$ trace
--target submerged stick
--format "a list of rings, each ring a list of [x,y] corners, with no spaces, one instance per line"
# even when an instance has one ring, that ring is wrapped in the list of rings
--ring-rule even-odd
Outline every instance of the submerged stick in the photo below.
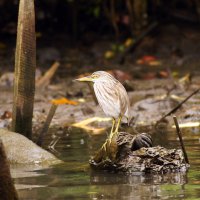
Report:
[[[182,133],[179,126],[176,116],[173,116],[173,119],[176,127],[176,131],[179,138],[180,143],[184,156],[185,162],[189,164],[189,162],[187,154],[183,141],[182,137]]]
[[[200,91],[200,88],[199,88],[196,90],[187,97],[182,101],[175,107],[170,111],[166,114],[159,120],[158,121],[157,123],[161,121],[167,117],[168,116],[172,114],[178,110],[184,103],[194,95]]]
[[[42,145],[44,138],[48,131],[50,124],[55,113],[58,106],[59,105],[53,104],[52,105],[50,109],[46,120],[38,138],[37,144],[40,146]]]

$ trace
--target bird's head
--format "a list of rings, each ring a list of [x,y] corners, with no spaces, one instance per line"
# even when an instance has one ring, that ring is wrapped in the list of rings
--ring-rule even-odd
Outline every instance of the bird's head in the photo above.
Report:
[[[112,75],[104,71],[99,71],[95,72],[92,74],[88,76],[77,79],[75,80],[82,82],[92,82],[105,81],[111,79],[111,80],[115,79]]]

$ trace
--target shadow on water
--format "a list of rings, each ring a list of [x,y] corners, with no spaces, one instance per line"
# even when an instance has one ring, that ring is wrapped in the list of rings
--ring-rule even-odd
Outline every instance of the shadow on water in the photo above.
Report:
[[[153,174],[155,175],[137,173],[131,176],[119,174],[113,174],[105,172],[96,172],[91,170],[88,164],[88,161],[90,157],[103,141],[106,136],[90,136],[84,132],[75,130],[67,131],[59,141],[56,147],[59,157],[65,161],[64,163],[47,169],[41,169],[36,166],[25,168],[18,166],[12,166],[12,172],[14,172],[16,186],[20,197],[20,199],[35,199],[39,200],[54,199],[89,199],[93,200],[102,199],[169,199],[198,199],[200,196],[200,189],[199,185],[200,181],[200,161],[199,128],[195,129],[184,129],[184,136],[183,136],[190,161],[191,167],[188,173]],[[154,131],[152,136],[155,145],[160,144],[169,148],[177,148],[179,145],[176,135],[175,130],[169,131]],[[46,145],[50,142],[50,138],[48,138]]]

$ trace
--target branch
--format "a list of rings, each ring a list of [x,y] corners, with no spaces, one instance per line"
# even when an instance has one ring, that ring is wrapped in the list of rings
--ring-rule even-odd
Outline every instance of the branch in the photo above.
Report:
[[[46,120],[38,138],[37,144],[40,146],[42,146],[42,145],[44,138],[48,131],[50,124],[55,113],[58,106],[59,105],[53,104],[52,104],[50,109]]]
[[[188,156],[187,155],[183,141],[182,137],[182,133],[179,126],[176,116],[173,116],[173,119],[176,127],[176,131],[179,138],[180,143],[184,156],[185,161],[188,165],[189,163]]]
[[[121,56],[119,56],[118,63],[123,64],[125,60],[126,55],[130,52],[134,50],[143,39],[146,35],[147,35],[158,26],[159,23],[158,22],[154,22],[148,27],[147,28],[147,29],[137,37],[134,43],[121,54]]]
[[[178,110],[184,103],[194,95],[200,91],[200,88],[199,88],[196,90],[187,97],[182,101],[175,107],[161,118],[162,119],[158,120],[156,124],[157,124],[168,116],[172,114]]]

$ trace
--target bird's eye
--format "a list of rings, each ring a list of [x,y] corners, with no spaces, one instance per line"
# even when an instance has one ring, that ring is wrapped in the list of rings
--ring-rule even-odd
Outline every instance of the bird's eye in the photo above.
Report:
[[[92,78],[95,79],[99,77],[99,75],[92,75]]]

